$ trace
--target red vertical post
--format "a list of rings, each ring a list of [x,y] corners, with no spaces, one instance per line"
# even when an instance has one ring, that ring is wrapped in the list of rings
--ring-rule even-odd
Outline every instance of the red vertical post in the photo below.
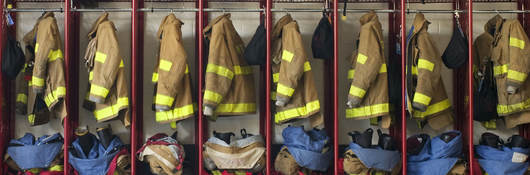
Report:
[[[64,135],[64,148],[69,148],[71,142],[73,138],[72,135],[72,117],[78,116],[76,109],[78,108],[78,102],[77,98],[78,94],[76,91],[79,89],[74,85],[78,84],[78,74],[75,73],[76,71],[75,67],[78,67],[77,61],[76,57],[72,57],[72,50],[75,46],[73,38],[72,26],[74,21],[72,19],[73,15],[70,7],[72,5],[70,0],[65,0],[64,3],[64,54],[66,73],[66,89],[67,91],[65,101],[67,108],[67,115],[64,119],[63,123]],[[69,158],[68,149],[64,149],[64,173],[67,175],[71,172],[70,167],[68,162]]]
[[[396,47],[397,42],[399,27],[399,20],[396,12],[391,12],[393,13],[388,13],[389,24],[389,28],[388,37],[389,35],[388,47],[387,45],[389,55],[388,64],[387,63],[389,74],[398,74],[400,62],[399,55],[397,52],[397,45]],[[399,133],[399,125],[396,124],[401,120],[397,117],[395,123],[389,129],[389,134],[395,139],[401,141]],[[401,115],[399,107],[401,100],[391,101],[390,102],[395,110],[392,111],[393,115],[397,116]],[[390,0],[388,3],[388,9],[396,9],[398,6],[396,0]],[[390,99],[394,100],[392,97]]]
[[[197,0],[198,12],[197,16],[198,20],[197,31],[196,36],[197,34],[196,40],[197,38],[198,70],[197,68],[198,74],[198,116],[197,120],[198,122],[197,143],[198,161],[199,159],[198,166],[198,171],[200,175],[204,174],[203,155],[202,150],[202,146],[204,142],[203,135],[204,137],[204,127],[203,110],[202,105],[203,107],[203,98],[202,94],[203,84],[203,72],[204,44],[202,34],[203,34],[204,20],[204,0]]]
[[[143,0],[132,0],[132,10],[131,14],[132,22],[131,31],[132,29],[131,44],[131,72],[132,76],[131,80],[132,98],[132,107],[131,105],[132,113],[131,136],[131,171],[132,175],[136,175],[136,152],[138,147],[140,143],[139,142],[142,138],[142,127],[143,103],[143,57],[142,53],[143,47],[143,34],[141,29],[142,25],[141,19],[143,19],[143,13],[137,10],[143,5]]]
[[[406,101],[406,92],[405,94],[406,86],[406,74],[405,70],[406,62],[406,23],[405,6],[406,0],[400,0],[401,28],[401,84],[401,98],[402,96],[401,103],[401,141],[402,163],[403,167],[402,168],[402,175],[407,175],[407,157],[406,152],[407,154],[406,131],[406,113],[405,109]]]
[[[266,136],[266,121],[268,117],[267,118],[266,109],[266,103],[270,103],[270,101],[268,101],[263,97],[268,95],[267,94],[266,89],[262,88],[260,88],[259,93],[260,95],[259,104],[259,131],[262,136]],[[267,83],[266,76],[266,65],[260,65],[260,75],[259,73],[260,79],[260,87],[263,87],[262,83]],[[259,8],[262,9],[266,6],[266,0],[260,0],[259,3]],[[264,18],[263,15],[264,11],[262,11],[258,14],[260,14],[260,24]]]
[[[271,157],[272,156],[271,151],[272,147],[271,144],[272,140],[271,121],[271,97],[270,93],[271,89],[271,75],[272,71],[271,64],[271,41],[272,19],[272,14],[271,10],[272,6],[272,0],[266,0],[266,48],[267,46],[266,55],[266,81],[267,79],[266,88],[266,117],[267,115],[266,124],[266,175],[272,174]]]
[[[524,28],[527,35],[530,34],[530,29],[529,25],[530,21],[530,14],[528,13],[519,13],[518,16],[518,18],[523,27]],[[530,138],[530,124],[526,124],[519,126],[519,134],[527,139]],[[524,0],[517,0],[518,10],[527,10],[530,6],[530,1]]]
[[[339,157],[339,148],[338,144],[339,140],[338,131],[339,127],[338,122],[338,0],[334,0],[333,3],[333,40],[334,44],[333,51],[333,139],[334,143],[333,147],[334,155],[334,174],[338,174],[339,167],[338,163]]]
[[[468,93],[469,97],[468,106],[468,116],[467,120],[468,124],[467,128],[468,136],[468,155],[470,160],[474,157],[473,132],[473,104],[474,100],[473,95],[473,73],[472,69],[473,65],[473,46],[472,48],[473,40],[473,4],[472,0],[468,0],[467,9],[467,20],[468,26],[467,24],[468,34],[468,72],[467,70],[468,76],[467,78],[468,82]],[[474,162],[469,160],[470,169],[469,170],[472,175],[474,174]]]
[[[6,87],[6,82],[3,76],[3,74],[0,74],[0,129],[0,137],[1,135],[0,144],[0,155],[4,155],[7,144],[9,137],[9,127],[7,124],[8,109],[4,92],[4,90]],[[3,43],[5,35],[4,14],[4,8],[3,4],[5,4],[5,0],[0,0],[0,51],[0,55],[2,55],[3,45],[5,43]],[[0,166],[0,173],[3,173],[5,171],[3,167],[4,166]],[[0,160],[0,165],[3,165],[3,159]],[[0,67],[1,65],[1,60],[0,62]]]

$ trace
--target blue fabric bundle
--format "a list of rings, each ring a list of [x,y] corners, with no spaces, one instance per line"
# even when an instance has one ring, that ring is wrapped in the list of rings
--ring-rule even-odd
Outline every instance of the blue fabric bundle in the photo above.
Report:
[[[446,175],[452,168],[457,162],[462,153],[462,139],[460,131],[448,131],[450,132],[458,134],[457,136],[447,143],[442,140],[440,136],[435,137],[431,140],[426,140],[423,148],[418,155],[408,155],[407,164],[407,174],[414,175]]]
[[[22,138],[16,139],[11,140],[7,152],[20,168],[24,170],[35,168],[48,168],[57,155],[59,154],[63,146],[63,140],[62,136],[58,133],[50,136],[46,135],[39,137],[36,141],[34,135],[30,133],[26,133]]]
[[[81,146],[77,138],[72,144],[73,149],[70,149],[69,154],[69,163],[78,171],[80,175],[105,175],[107,172],[110,164],[113,159],[123,146],[123,144],[118,137],[114,137],[106,149],[94,135],[87,133],[92,137],[94,142],[92,147],[88,155],[85,155]]]
[[[284,144],[287,148],[289,152],[295,159],[299,166],[312,170],[317,171],[326,171],[330,164],[332,157],[332,151],[323,152],[324,149],[330,138],[327,136],[325,131],[313,129],[313,130],[307,132],[306,133],[302,127],[292,127],[290,126],[283,130],[282,134],[284,139]]]
[[[511,148],[503,146],[501,149],[496,149],[496,148],[484,145],[476,145],[475,148],[476,154],[480,157],[478,161],[481,167],[490,175],[522,175],[527,171],[529,164],[526,160],[530,151],[529,149],[527,149],[516,147]]]

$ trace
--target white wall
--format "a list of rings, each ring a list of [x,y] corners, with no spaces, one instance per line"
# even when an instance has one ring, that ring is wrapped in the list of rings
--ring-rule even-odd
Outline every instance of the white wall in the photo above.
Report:
[[[347,72],[350,67],[348,58],[353,51],[355,41],[358,37],[360,25],[358,20],[363,14],[347,13],[347,20],[339,20],[339,116],[339,144],[347,144],[350,140],[346,133],[355,130],[363,131],[370,126],[368,120],[359,120],[345,119],[345,105],[349,88],[349,83],[347,79]],[[144,139],[159,132],[170,134],[174,131],[166,124],[159,124],[155,122],[154,113],[151,109],[153,85],[150,81],[155,62],[158,42],[155,36],[161,21],[168,13],[157,13],[145,12],[144,53],[144,126]],[[217,122],[209,122],[209,134],[214,130],[221,132],[230,131],[239,134],[240,128],[246,128],[249,133],[259,133],[259,110],[256,114],[243,116],[219,118]],[[437,43],[437,47],[441,54],[449,41],[452,31],[452,14],[425,14],[426,19],[430,21],[429,31]],[[188,55],[188,61],[190,72],[196,72],[195,43],[195,13],[185,12],[176,12],[175,15],[185,23],[182,27],[184,45]],[[130,44],[131,28],[130,13],[111,13],[109,17],[115,24],[118,31],[120,46],[126,67],[130,68]],[[247,45],[259,23],[259,13],[249,13],[233,12],[231,18],[236,29]],[[311,36],[321,17],[321,13],[305,13],[291,12],[292,17],[298,21],[307,54],[311,56]],[[43,134],[51,134],[62,130],[59,120],[53,120],[48,124],[29,128],[25,116],[16,116],[16,137],[20,137],[26,132],[32,132],[39,136]],[[97,12],[81,14],[80,49],[80,54],[83,55],[87,42],[86,35],[91,26],[101,13]],[[325,109],[324,96],[324,65],[322,60],[311,59],[312,69],[315,73],[316,84],[321,102],[321,109]],[[23,35],[32,28],[40,13],[18,13],[17,18],[17,36],[20,40]],[[195,119],[191,118],[178,124],[179,139],[184,143],[190,144],[194,143]],[[483,32],[483,26],[494,14],[474,14],[474,38]],[[96,123],[91,113],[80,107],[80,125],[89,125],[93,132],[96,127],[104,125]],[[259,8],[259,3],[208,3],[209,7],[230,8]],[[437,3],[435,4],[409,4],[408,9],[451,9],[452,5],[448,3]],[[121,121],[111,121],[114,132],[125,142],[129,142],[129,130],[122,126]],[[171,7],[175,8],[194,7],[195,3],[152,3],[146,2],[145,7]],[[452,71],[444,67],[442,77],[449,97],[452,101]],[[358,9],[387,9],[387,3],[360,3],[348,7]],[[408,135],[421,132],[427,132],[433,136],[442,131],[434,131],[427,127],[423,131],[417,127],[413,120],[409,120],[407,131]],[[277,3],[274,8],[321,8],[321,3],[307,4],[285,4]],[[87,74],[83,65],[80,65],[80,106],[85,93]],[[378,16],[382,24],[386,47],[393,43],[388,43],[388,14],[382,13]],[[281,132],[287,125],[274,126],[274,143],[282,142]],[[505,138],[518,131],[503,129],[503,125],[501,121],[498,125],[501,131],[494,131]],[[499,10],[506,9],[516,9],[516,3],[495,3],[495,8]],[[131,3],[99,3],[103,7],[129,7]],[[259,68],[255,67],[254,71],[257,94],[262,86],[259,82]],[[475,141],[486,130],[475,122]],[[490,4],[475,3],[474,9],[491,9]],[[407,30],[412,23],[415,14],[407,14]],[[63,13],[56,13],[59,27],[63,25]],[[219,16],[223,12],[216,12],[208,14],[209,20]],[[43,3],[48,7],[61,7],[62,3]],[[27,3],[19,3],[19,7],[33,7],[37,4]],[[286,13],[274,13],[273,19],[278,19]],[[197,77],[192,73],[192,80],[196,90]],[[308,125],[308,121],[301,121],[293,125]],[[515,18],[515,15],[502,15],[506,18]],[[130,70],[127,68],[128,82],[130,82]],[[60,27],[61,34],[64,29]],[[378,138],[374,135],[374,141]],[[450,130],[452,126],[445,129]]]

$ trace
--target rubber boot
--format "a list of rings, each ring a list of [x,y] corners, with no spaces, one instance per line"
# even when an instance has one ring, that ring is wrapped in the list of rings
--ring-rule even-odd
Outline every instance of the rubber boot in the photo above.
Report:
[[[246,129],[241,129],[240,131],[242,138],[245,138],[250,137],[255,135],[252,134],[248,134],[246,131]]]
[[[390,135],[382,133],[383,132],[379,129],[377,130],[379,138],[378,141],[378,146],[382,148],[384,150],[396,150],[396,144],[394,140]]]
[[[489,132],[487,132],[482,134],[480,139],[479,142],[480,145],[484,145],[492,147],[499,149],[503,143],[502,139],[499,138],[499,136]]]
[[[236,135],[232,132],[223,133],[219,133],[215,131],[213,131],[214,138],[215,137],[219,139],[224,141],[225,143],[230,144],[231,138],[233,136],[234,136]]]
[[[523,137],[519,135],[514,135],[510,137],[507,142],[509,142],[505,145],[511,148],[515,147],[524,148],[528,148],[529,146],[529,141]]]
[[[94,136],[93,138],[91,133],[89,133],[89,131],[88,126],[79,126],[75,131],[76,136],[78,137],[80,146],[81,146],[82,150],[85,155],[89,155],[91,149],[94,145],[93,146],[94,140]]]
[[[109,146],[111,142],[114,137],[113,133],[112,135],[112,130],[109,124],[106,126],[99,128],[97,128],[97,134],[101,143],[104,147],[105,149]]]
[[[370,128],[366,130],[364,131],[366,132],[360,133],[358,131],[354,131],[347,134],[352,137],[352,141],[357,144],[364,148],[369,148],[372,146],[371,144],[373,132],[373,129]]]

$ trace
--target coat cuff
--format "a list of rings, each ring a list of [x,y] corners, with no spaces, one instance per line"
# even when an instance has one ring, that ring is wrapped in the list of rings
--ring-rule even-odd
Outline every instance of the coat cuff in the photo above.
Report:
[[[520,82],[509,79],[507,79],[506,85],[508,86],[512,86],[516,88],[517,89],[521,87],[522,83]]]
[[[424,112],[427,110],[427,106],[423,104],[415,102],[412,103],[413,108],[419,111]]]

